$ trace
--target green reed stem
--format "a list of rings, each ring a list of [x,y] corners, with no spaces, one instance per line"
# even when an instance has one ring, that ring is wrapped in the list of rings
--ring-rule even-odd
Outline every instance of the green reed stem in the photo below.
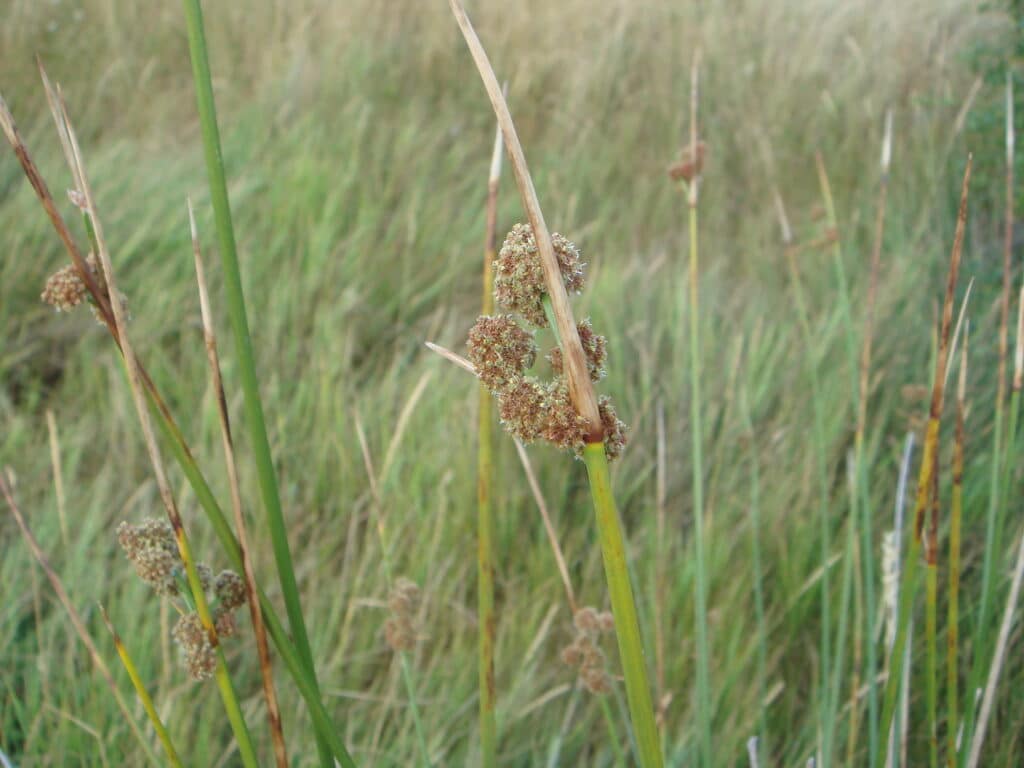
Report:
[[[767,628],[765,616],[761,540],[760,501],[760,469],[757,449],[756,434],[753,427],[747,394],[744,389],[741,398],[741,406],[742,416],[750,447],[750,505],[751,551],[753,574],[755,611],[758,641],[757,668],[759,699],[759,730],[756,750],[759,760],[764,761],[770,753],[767,725],[766,701],[767,697]]]
[[[926,652],[927,674],[926,695],[927,705],[929,747],[929,763],[932,768],[938,768],[938,713],[937,709],[938,693],[937,611],[937,598],[938,572],[937,563],[931,562],[926,565]]]
[[[644,654],[627,561],[623,531],[612,492],[603,442],[586,443],[583,453],[592,494],[610,599],[615,622],[615,628],[626,687],[627,698],[642,768],[660,768],[663,764],[652,704]]]
[[[958,689],[959,586],[960,578],[962,500],[963,494],[964,434],[965,405],[964,394],[967,343],[965,335],[964,353],[961,364],[961,376],[958,394],[952,476],[951,523],[949,543],[949,586],[947,632],[947,767],[952,768],[957,764],[956,736],[959,710]]]
[[[168,763],[176,768],[183,768],[182,762],[146,688],[132,658],[102,606],[100,610],[107,627],[111,634],[119,657],[142,704],[147,716],[154,728],[167,756]]]
[[[695,567],[695,618],[698,727],[702,765],[709,767],[713,765],[711,730],[710,660],[707,632],[707,570],[704,547],[703,454],[703,441],[700,386],[701,374],[700,341],[698,219],[696,195],[691,193],[689,208],[689,301],[691,429]]]
[[[183,0],[194,80],[212,202],[219,242],[228,311],[234,337],[247,420],[263,503],[265,507],[280,582],[290,626],[301,661],[308,671],[314,687],[318,688],[312,654],[301,606],[281,505],[276,475],[267,435],[245,305],[225,176],[200,0]],[[319,732],[316,741],[321,764],[327,768],[332,765],[331,750]]]
[[[494,595],[495,560],[493,551],[494,531],[492,508],[494,435],[492,397],[484,385],[480,383],[478,398],[478,463],[477,471],[478,531],[477,552],[478,574],[478,612],[480,628],[478,639],[478,669],[481,764],[484,768],[493,768],[497,763],[496,694],[494,657],[496,626]],[[486,224],[482,286],[481,314],[488,315],[494,312],[493,280],[493,264],[496,246],[497,198],[502,142],[499,128],[496,140],[486,204]]]

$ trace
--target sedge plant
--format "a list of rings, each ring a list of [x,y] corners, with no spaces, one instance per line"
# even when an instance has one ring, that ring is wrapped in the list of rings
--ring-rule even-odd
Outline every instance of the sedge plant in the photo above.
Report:
[[[570,437],[572,446],[582,443],[581,454],[586,465],[601,546],[631,718],[641,764],[645,768],[660,768],[663,761],[655,722],[645,658],[627,560],[624,536],[612,489],[607,454],[616,455],[624,439],[622,426],[606,402],[599,403],[591,378],[591,369],[568,299],[563,271],[565,247],[560,261],[549,233],[511,116],[490,62],[459,0],[450,0],[452,11],[478,69],[499,122],[530,227],[532,246],[522,230],[519,246],[538,257],[543,289],[532,298],[541,300],[542,314],[533,318],[540,327],[551,323],[559,344],[559,354],[564,380],[555,396],[570,407],[559,411],[568,420],[570,429],[561,436]],[[531,392],[523,392],[522,404],[528,408],[537,391],[532,384],[524,384]]]

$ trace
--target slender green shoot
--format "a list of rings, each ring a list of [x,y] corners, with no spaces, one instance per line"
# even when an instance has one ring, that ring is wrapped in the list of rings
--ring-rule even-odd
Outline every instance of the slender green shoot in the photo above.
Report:
[[[178,768],[182,768],[182,763],[168,733],[142,680],[131,656],[102,605],[99,608],[104,622],[111,634],[119,657],[129,677],[150,722],[153,726],[164,749],[169,764]]]
[[[937,532],[940,503],[939,499],[938,458],[937,453],[933,459],[935,466],[932,471],[929,506],[931,511],[928,527],[925,552],[926,564],[926,594],[925,617],[926,651],[926,687],[927,727],[929,747],[929,765],[933,768],[938,768],[938,652],[937,648],[938,582]]]
[[[200,0],[183,0],[189,46],[211,196],[220,248],[227,309],[231,323],[252,448],[289,624],[300,659],[310,675],[314,688],[318,687],[315,669],[302,610],[265,423],[238,262],[219,133]],[[321,765],[327,767],[332,765],[331,751],[319,731],[316,738]]]
[[[961,529],[962,519],[967,367],[968,360],[969,326],[965,328],[958,380],[952,479],[951,518],[949,544],[949,585],[947,631],[947,727],[946,761],[948,768],[953,768],[957,763],[957,737],[959,705],[958,696],[959,596],[961,553]]]
[[[481,765],[485,768],[493,768],[497,763],[496,693],[494,656],[496,624],[494,597],[495,560],[493,551],[494,527],[492,511],[493,467],[493,413],[492,398],[485,385],[479,384],[477,488],[478,514],[478,610],[480,630],[478,641],[479,711],[481,754]],[[500,180],[503,145],[500,127],[497,127],[488,182],[486,205],[486,224],[483,268],[481,314],[490,315],[494,310],[493,285],[493,264],[496,254],[498,185]]]

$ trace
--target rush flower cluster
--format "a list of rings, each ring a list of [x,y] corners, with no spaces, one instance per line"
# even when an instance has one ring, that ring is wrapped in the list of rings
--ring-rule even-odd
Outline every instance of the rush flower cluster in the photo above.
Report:
[[[216,635],[211,635],[203,626],[198,614],[192,607],[185,579],[185,568],[180,556],[172,526],[165,520],[148,519],[137,526],[122,521],[117,530],[118,540],[127,557],[135,567],[137,574],[159,594],[168,598],[183,597],[186,607],[178,606],[182,613],[172,632],[172,636],[182,650],[184,666],[193,680],[204,680],[212,676],[216,667],[216,643],[236,633],[234,611],[246,602],[247,597],[244,582],[239,575],[227,569],[215,576],[207,565],[198,562],[196,566],[201,586],[210,604]]]
[[[547,354],[553,377],[546,381],[527,374],[537,358],[535,330],[526,330],[517,322],[513,313],[534,329],[548,327],[545,305],[546,291],[541,260],[532,229],[529,225],[517,224],[507,236],[494,264],[496,301],[508,314],[479,317],[468,336],[468,355],[480,380],[498,400],[501,421],[508,432],[525,443],[542,440],[580,455],[585,445],[588,425],[572,403],[564,373],[561,350],[556,347]],[[563,281],[568,291],[579,292],[583,286],[583,263],[576,245],[554,232],[552,239]],[[607,339],[595,332],[590,320],[586,318],[577,327],[591,379],[596,382],[606,375]],[[606,456],[610,459],[618,458],[626,442],[626,426],[616,415],[609,398],[602,396],[599,401]]]

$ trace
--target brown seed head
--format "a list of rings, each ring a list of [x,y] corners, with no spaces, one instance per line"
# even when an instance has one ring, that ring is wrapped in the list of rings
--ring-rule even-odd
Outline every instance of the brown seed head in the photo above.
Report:
[[[58,311],[69,311],[83,302],[87,294],[87,290],[84,282],[79,275],[74,265],[66,265],[48,278],[41,296],[42,301],[52,306]]]
[[[688,183],[701,174],[706,153],[706,143],[698,140],[695,153],[689,144],[682,149],[680,160],[669,167],[668,172],[673,181],[683,181]]]
[[[510,315],[496,316],[481,316],[469,332],[468,343],[469,358],[476,370],[478,377],[493,394],[499,392],[515,380],[523,376],[526,370],[533,365],[537,349],[533,335],[520,327]]]
[[[215,628],[219,639],[224,639],[235,635],[237,631],[237,624],[233,613],[229,610],[225,610],[223,606],[217,610],[215,618]]]
[[[174,573],[182,565],[172,527],[167,521],[150,519],[137,526],[122,521],[117,530],[118,540],[127,557],[133,564],[139,576],[160,594],[166,596],[173,596],[179,593]]]
[[[594,608],[587,606],[577,610],[574,616],[574,625],[578,631],[588,633],[595,633],[599,631],[598,613]]]
[[[524,442],[531,442],[541,438],[547,421],[545,417],[547,393],[545,386],[535,378],[526,376],[516,381],[499,395],[499,412],[502,423],[511,434]]]
[[[506,238],[495,262],[495,296],[499,304],[507,310],[519,313],[530,324],[540,328],[548,326],[542,300],[547,291],[540,257],[532,229],[529,225],[516,224]],[[579,292],[583,285],[583,266],[578,249],[573,243],[557,233],[552,233],[552,243],[567,292]]]

